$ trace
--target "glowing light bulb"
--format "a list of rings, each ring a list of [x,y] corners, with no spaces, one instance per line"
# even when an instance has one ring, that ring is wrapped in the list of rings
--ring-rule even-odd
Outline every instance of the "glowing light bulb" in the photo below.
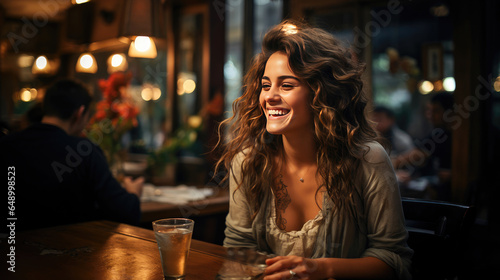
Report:
[[[419,89],[420,93],[424,95],[429,93],[434,89],[434,85],[429,81],[423,81],[420,86]]]
[[[443,80],[443,87],[445,91],[451,92],[455,90],[456,89],[456,85],[455,80],[453,77],[448,77]]]
[[[111,59],[111,63],[112,67],[117,67],[119,66],[123,63],[124,59],[122,55],[118,54],[114,54]]]
[[[27,90],[26,88],[21,90],[20,99],[25,102],[27,102],[31,101],[31,93],[28,88]]]
[[[142,52],[146,52],[151,46],[151,40],[149,37],[145,36],[138,36],[135,40],[135,47],[137,51]]]
[[[97,64],[95,61],[95,59],[92,54],[88,53],[85,53],[80,56],[76,65],[76,70],[77,72],[88,73],[96,73],[97,71]]]
[[[93,59],[90,55],[86,54],[82,56],[80,60],[80,63],[83,68],[88,69],[93,66]]]
[[[121,53],[117,53],[108,57],[107,61],[108,73],[112,73],[120,71],[125,71],[128,67],[128,65],[125,54]]]
[[[195,90],[196,86],[196,84],[192,79],[188,79],[183,82],[183,88],[185,93],[191,93]]]
[[[36,98],[38,94],[38,93],[37,89],[33,88],[29,90],[30,94],[30,99],[32,100],[36,99]]]
[[[143,88],[141,92],[141,96],[144,101],[150,101],[152,99],[153,95],[153,91],[150,87],[147,87]]]
[[[46,68],[48,63],[47,58],[45,56],[41,56],[37,58],[35,62],[37,68],[41,70]]]
[[[150,38],[146,36],[137,36],[135,40],[130,44],[128,55],[131,57],[151,58],[155,58],[157,55],[156,46],[153,40]]]
[[[158,87],[154,87],[156,88],[153,88],[152,93],[153,91],[152,99],[154,100],[158,100],[161,96],[161,91]]]

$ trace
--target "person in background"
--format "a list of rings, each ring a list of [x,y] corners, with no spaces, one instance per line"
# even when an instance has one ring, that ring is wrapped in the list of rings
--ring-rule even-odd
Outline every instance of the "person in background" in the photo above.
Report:
[[[26,113],[22,117],[20,125],[19,130],[21,130],[25,129],[33,124],[41,122],[43,115],[42,102],[36,102],[36,103],[32,105]]]
[[[121,186],[110,173],[103,151],[87,139],[78,137],[91,116],[92,98],[87,89],[78,82],[70,80],[60,80],[51,86],[47,91],[43,101],[43,117],[40,121],[23,130],[0,139],[1,167],[7,177],[5,181],[14,186],[15,204],[16,230],[24,230],[102,219],[137,225],[140,219],[140,198],[144,178],[133,180],[126,178]]]
[[[408,152],[391,159],[395,169],[406,168],[410,170],[417,170],[419,176],[427,178],[430,187],[433,193],[430,198],[441,200],[447,200],[451,199],[451,165],[452,131],[449,122],[446,121],[447,112],[452,112],[454,101],[452,93],[442,92],[433,95],[427,106],[426,116],[433,126],[432,131],[423,139],[415,141],[415,148]]]
[[[234,115],[225,121],[229,133],[224,152],[218,164],[229,171],[230,207],[226,222],[224,247],[248,247],[278,256],[267,260],[263,279],[410,279],[409,269],[413,252],[406,244],[407,234],[396,178],[386,151],[376,140],[377,134],[365,116],[367,101],[362,89],[363,85],[361,77],[363,68],[343,45],[327,31],[291,22],[283,22],[267,32],[263,39],[262,48],[245,77],[244,94],[233,103]]]
[[[376,129],[384,138],[388,140],[390,144],[390,148],[389,155],[392,157],[411,151],[415,147],[412,140],[411,136],[399,128],[396,123],[394,112],[390,109],[384,106],[378,106],[374,107],[373,114],[373,120],[376,124]]]
[[[392,110],[384,106],[379,105],[374,108],[372,115],[372,119],[376,124],[375,129],[380,133],[383,138],[389,142],[389,150],[388,152],[391,158],[395,157],[401,154],[407,153],[415,148],[411,137],[397,126],[394,113]],[[395,170],[396,174],[401,190],[405,189],[412,178],[410,172],[403,168]]]

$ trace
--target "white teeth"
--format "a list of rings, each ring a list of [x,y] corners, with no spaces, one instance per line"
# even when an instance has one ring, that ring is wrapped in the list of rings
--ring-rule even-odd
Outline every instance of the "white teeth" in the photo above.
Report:
[[[268,111],[269,115],[286,115],[288,112],[288,110],[270,110]]]

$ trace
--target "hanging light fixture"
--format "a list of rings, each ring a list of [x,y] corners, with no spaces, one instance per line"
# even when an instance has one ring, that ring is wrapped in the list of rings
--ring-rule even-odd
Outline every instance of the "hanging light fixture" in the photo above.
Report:
[[[46,55],[42,55],[37,57],[34,61],[32,68],[32,74],[37,75],[52,75],[56,73],[59,67],[60,62],[58,58],[54,58],[50,59],[45,56]]]
[[[84,53],[79,56],[75,69],[76,67],[76,72],[85,73],[96,73],[98,68],[97,65],[96,61],[94,57],[91,53]]]
[[[133,42],[132,40],[129,50],[128,54],[130,57],[149,58],[156,58],[157,54],[156,46],[154,42],[150,37],[146,36],[137,36]]]
[[[156,46],[152,37],[163,37],[163,29],[161,0],[127,0],[125,3],[124,23],[121,30],[121,35],[124,36],[134,38],[130,45],[128,54],[130,57],[155,58],[157,54]]]
[[[127,64],[126,56],[122,53],[118,53],[120,54],[114,54],[109,57],[107,61],[107,69],[109,74],[116,72],[122,71],[126,71],[128,67],[128,62]]]
[[[46,74],[50,72],[50,66],[48,62],[48,60],[46,56],[43,55],[36,58],[35,62],[32,67],[32,73],[35,74]]]

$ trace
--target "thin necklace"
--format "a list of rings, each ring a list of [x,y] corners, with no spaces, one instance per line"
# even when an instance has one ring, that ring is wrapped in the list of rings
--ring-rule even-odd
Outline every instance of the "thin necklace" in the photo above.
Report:
[[[280,159],[280,171],[279,175],[282,179],[283,176],[281,172],[282,169],[285,168],[285,163],[286,161],[284,152],[283,150]],[[300,182],[302,183],[306,182],[305,181],[302,175],[299,179]],[[307,173],[312,166],[313,165],[309,166],[304,174],[308,174]]]
[[[299,180],[301,183],[304,183],[304,181],[303,177],[300,177]],[[304,174],[304,175],[308,173],[309,169],[312,167],[310,166],[309,166]]]
[[[303,183],[306,181],[304,179],[302,175],[299,179],[300,182]],[[308,173],[308,172],[312,166],[309,166],[304,174],[304,175]],[[282,177],[282,174],[279,175]]]

